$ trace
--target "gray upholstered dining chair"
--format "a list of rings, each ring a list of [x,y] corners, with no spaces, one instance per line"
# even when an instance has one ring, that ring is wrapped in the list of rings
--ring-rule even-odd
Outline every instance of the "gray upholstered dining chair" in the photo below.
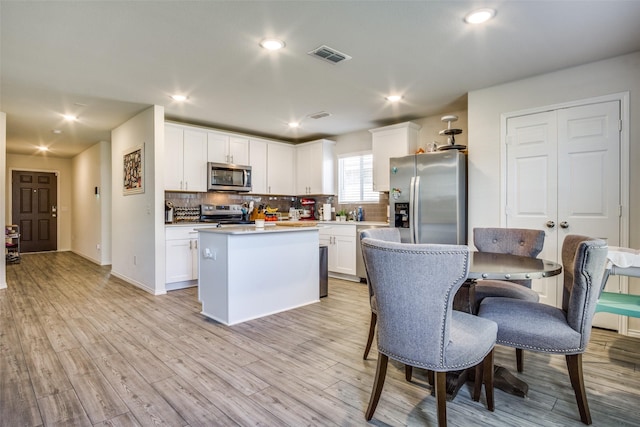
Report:
[[[401,242],[401,237],[399,229],[394,227],[390,227],[388,228],[372,228],[363,230],[360,234],[360,239],[369,238],[397,243]],[[369,278],[367,277],[368,288],[369,292],[369,298],[371,310],[371,315],[369,331],[367,340],[364,352],[363,359],[366,360],[368,356],[375,334],[375,329],[377,318],[377,306],[376,299],[371,287]],[[365,263],[365,271],[366,269],[366,261]]]
[[[536,257],[543,249],[545,234],[543,230],[511,228],[473,228],[473,234],[474,244],[479,251],[484,252],[507,254],[532,257]],[[482,300],[487,297],[506,297],[535,302],[539,301],[539,294],[531,289],[531,279],[507,281],[499,280],[479,280],[475,286],[475,304],[476,310]],[[516,349],[517,372],[523,372],[524,355],[522,349]]]
[[[480,304],[478,317],[495,321],[498,325],[497,344],[539,352],[565,355],[570,379],[576,398],[581,419],[584,424],[591,424],[591,418],[586,395],[582,370],[582,355],[585,351],[590,337],[592,322],[605,271],[608,251],[605,241],[577,235],[567,235],[562,246],[562,261],[564,273],[562,308],[556,308],[542,303],[505,298],[485,298]]]
[[[479,400],[481,388],[484,379],[487,405],[490,411],[494,410],[493,391],[493,351],[497,330],[496,323],[469,314],[452,310],[454,295],[468,276],[469,260],[469,247],[453,245],[399,243],[363,238],[361,244],[370,283],[377,302],[377,335],[378,357],[375,379],[366,416],[367,421],[373,417],[383,388],[389,357],[411,367],[418,367],[435,372],[435,390],[438,412],[438,425],[446,426],[446,372],[480,366],[473,395],[474,400]]]

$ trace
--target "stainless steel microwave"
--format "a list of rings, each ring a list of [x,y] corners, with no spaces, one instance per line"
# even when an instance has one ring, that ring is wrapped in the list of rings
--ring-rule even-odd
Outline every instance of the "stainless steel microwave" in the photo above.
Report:
[[[252,190],[251,181],[251,166],[229,164],[208,162],[208,191],[223,191],[248,192]]]

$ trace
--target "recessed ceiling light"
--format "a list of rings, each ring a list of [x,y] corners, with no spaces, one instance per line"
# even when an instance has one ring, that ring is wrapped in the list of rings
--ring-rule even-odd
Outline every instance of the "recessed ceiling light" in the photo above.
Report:
[[[484,9],[479,9],[472,12],[466,15],[464,19],[465,22],[471,24],[480,24],[485,22],[495,17],[496,13],[495,9],[483,8]]]
[[[44,152],[49,150],[49,148],[45,146],[39,146],[38,149],[39,151]]]
[[[63,117],[65,120],[70,121],[75,121],[77,120],[77,116],[68,114],[64,114]]]
[[[177,94],[173,95],[171,97],[174,101],[183,102],[187,100],[189,98],[185,95]]]
[[[58,129],[53,129],[52,132],[54,134],[62,134],[63,132],[62,130]]]
[[[384,98],[390,102],[397,102],[404,98],[403,97],[402,95],[390,95]]]
[[[260,46],[268,50],[278,50],[284,47],[285,47],[285,42],[277,39],[264,39],[260,42]]]
[[[300,125],[300,123],[298,122],[289,122],[288,125],[290,128],[298,128]]]

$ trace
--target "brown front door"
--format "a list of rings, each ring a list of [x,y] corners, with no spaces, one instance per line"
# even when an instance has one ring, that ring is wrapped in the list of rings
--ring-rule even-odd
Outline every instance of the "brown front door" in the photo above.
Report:
[[[12,222],[20,226],[21,240],[21,252],[53,251],[57,250],[57,177],[55,173],[24,171],[12,171]]]

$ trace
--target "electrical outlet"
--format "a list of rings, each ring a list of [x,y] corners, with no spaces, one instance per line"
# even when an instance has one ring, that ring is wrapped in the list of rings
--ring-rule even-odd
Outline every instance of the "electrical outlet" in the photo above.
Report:
[[[96,244],[96,248],[99,252],[101,249],[101,245],[100,244]]]

